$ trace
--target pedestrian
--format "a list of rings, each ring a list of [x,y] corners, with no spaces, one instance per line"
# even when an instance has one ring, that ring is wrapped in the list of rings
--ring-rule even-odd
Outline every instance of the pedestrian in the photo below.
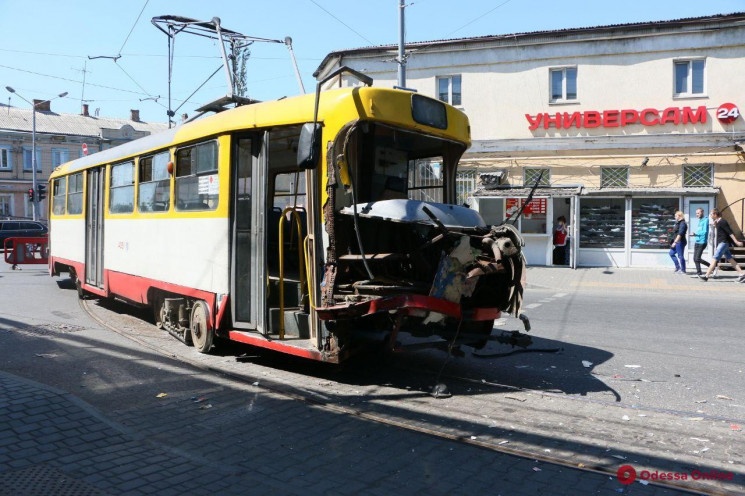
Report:
[[[743,247],[743,243],[736,239],[732,230],[727,221],[721,217],[719,209],[712,209],[710,215],[714,223],[716,234],[716,247],[713,262],[708,269],[705,275],[699,276],[703,281],[707,281],[710,275],[716,268],[723,257],[734,267],[738,274],[737,282],[741,283],[745,283],[745,272],[739,266],[735,260],[729,248],[732,243],[739,247]]]
[[[553,233],[553,243],[554,247],[553,252],[553,261],[554,265],[565,265],[567,261],[567,243],[568,233],[566,225],[566,219],[563,215],[557,218],[557,224]]]
[[[710,264],[702,258],[704,250],[706,249],[708,243],[709,231],[709,220],[704,215],[704,211],[701,207],[696,210],[696,215],[698,222],[695,233],[688,234],[690,237],[694,237],[694,254],[693,258],[696,268],[696,275],[690,276],[695,278],[703,274],[701,268],[701,264],[705,265],[708,268]]]
[[[671,244],[671,248],[669,254],[673,261],[675,266],[675,274],[685,274],[686,270],[685,261],[685,249],[687,242],[686,236],[687,234],[687,225],[685,221],[683,212],[679,211],[675,211],[675,220],[676,220],[673,232],[674,239]]]

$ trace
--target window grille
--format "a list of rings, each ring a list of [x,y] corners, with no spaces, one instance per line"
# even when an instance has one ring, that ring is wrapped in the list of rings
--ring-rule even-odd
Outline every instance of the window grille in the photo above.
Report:
[[[540,168],[536,169],[524,169],[524,185],[527,187],[531,187],[535,184],[539,177],[541,177],[540,181],[538,186],[550,186],[550,170],[547,168]],[[543,175],[541,176],[541,172]]]
[[[603,167],[601,170],[601,188],[622,187],[628,187],[628,175],[629,171],[628,167]]]
[[[687,165],[683,166],[683,187],[711,187],[713,184],[713,167],[710,165]]]
[[[467,202],[468,197],[471,196],[477,185],[478,175],[476,170],[464,170],[456,173],[456,205],[462,205]]]

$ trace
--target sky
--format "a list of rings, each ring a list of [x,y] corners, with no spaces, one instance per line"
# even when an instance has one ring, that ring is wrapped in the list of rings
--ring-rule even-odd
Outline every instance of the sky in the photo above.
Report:
[[[211,0],[117,0],[0,0],[0,103],[31,108],[23,99],[50,99],[65,91],[69,94],[52,102],[54,112],[79,113],[83,100],[102,117],[128,118],[130,109],[139,109],[142,121],[167,123],[168,92],[167,37],[150,22],[154,16],[175,15],[204,20],[220,17],[222,26],[249,36],[281,40],[290,35],[306,91],[313,91],[316,83],[312,75],[326,54],[336,50],[398,42],[398,0]],[[745,0],[563,0],[407,0],[406,37],[408,42],[684,18],[745,11]],[[179,108],[176,115],[193,114],[196,108],[227,93],[227,81],[222,71],[206,81],[221,64],[217,41],[182,33],[176,37],[172,92],[174,109]],[[263,101],[301,93],[284,44],[256,43],[251,48],[247,74],[249,96]],[[118,60],[87,57],[122,55]],[[15,96],[4,89],[7,85],[16,90]]]

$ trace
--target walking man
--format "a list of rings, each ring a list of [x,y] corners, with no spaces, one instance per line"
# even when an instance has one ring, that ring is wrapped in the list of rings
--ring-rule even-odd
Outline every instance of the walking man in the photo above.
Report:
[[[685,274],[686,270],[685,261],[685,247],[687,243],[686,234],[687,236],[687,225],[684,219],[684,214],[680,211],[675,211],[675,218],[676,221],[673,233],[674,233],[674,237],[669,254],[675,265],[675,274]]]
[[[715,270],[721,258],[724,257],[736,270],[739,276],[737,282],[745,283],[745,273],[736,262],[729,249],[732,242],[739,247],[743,246],[743,243],[737,240],[731,228],[726,220],[722,218],[718,209],[712,209],[710,215],[714,223],[716,234],[716,239],[717,245],[715,251],[713,263],[709,267],[705,275],[699,276],[703,281],[707,281],[712,271]]]
[[[701,207],[696,210],[696,215],[698,222],[696,232],[689,234],[690,237],[694,237],[694,254],[693,258],[696,268],[696,275],[691,276],[695,278],[703,275],[701,268],[701,263],[707,267],[711,266],[708,261],[703,260],[702,255],[708,244],[709,228],[709,220],[704,218],[704,211]]]

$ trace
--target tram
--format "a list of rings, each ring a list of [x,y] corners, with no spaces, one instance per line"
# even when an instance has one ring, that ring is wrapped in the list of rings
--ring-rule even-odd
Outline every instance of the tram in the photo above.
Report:
[[[365,85],[325,91],[307,95],[235,107],[59,166],[50,177],[49,274],[69,273],[80,294],[113,298],[151,308],[157,325],[205,354],[223,338],[315,360],[339,363],[373,341],[394,349],[405,337],[414,344],[482,347],[490,338],[494,321],[504,311],[519,315],[525,274],[520,235],[510,226],[487,226],[475,210],[454,204],[457,162],[470,143],[470,128],[466,114],[440,101],[409,91],[372,87],[370,78],[343,67],[329,77],[350,73]]]

